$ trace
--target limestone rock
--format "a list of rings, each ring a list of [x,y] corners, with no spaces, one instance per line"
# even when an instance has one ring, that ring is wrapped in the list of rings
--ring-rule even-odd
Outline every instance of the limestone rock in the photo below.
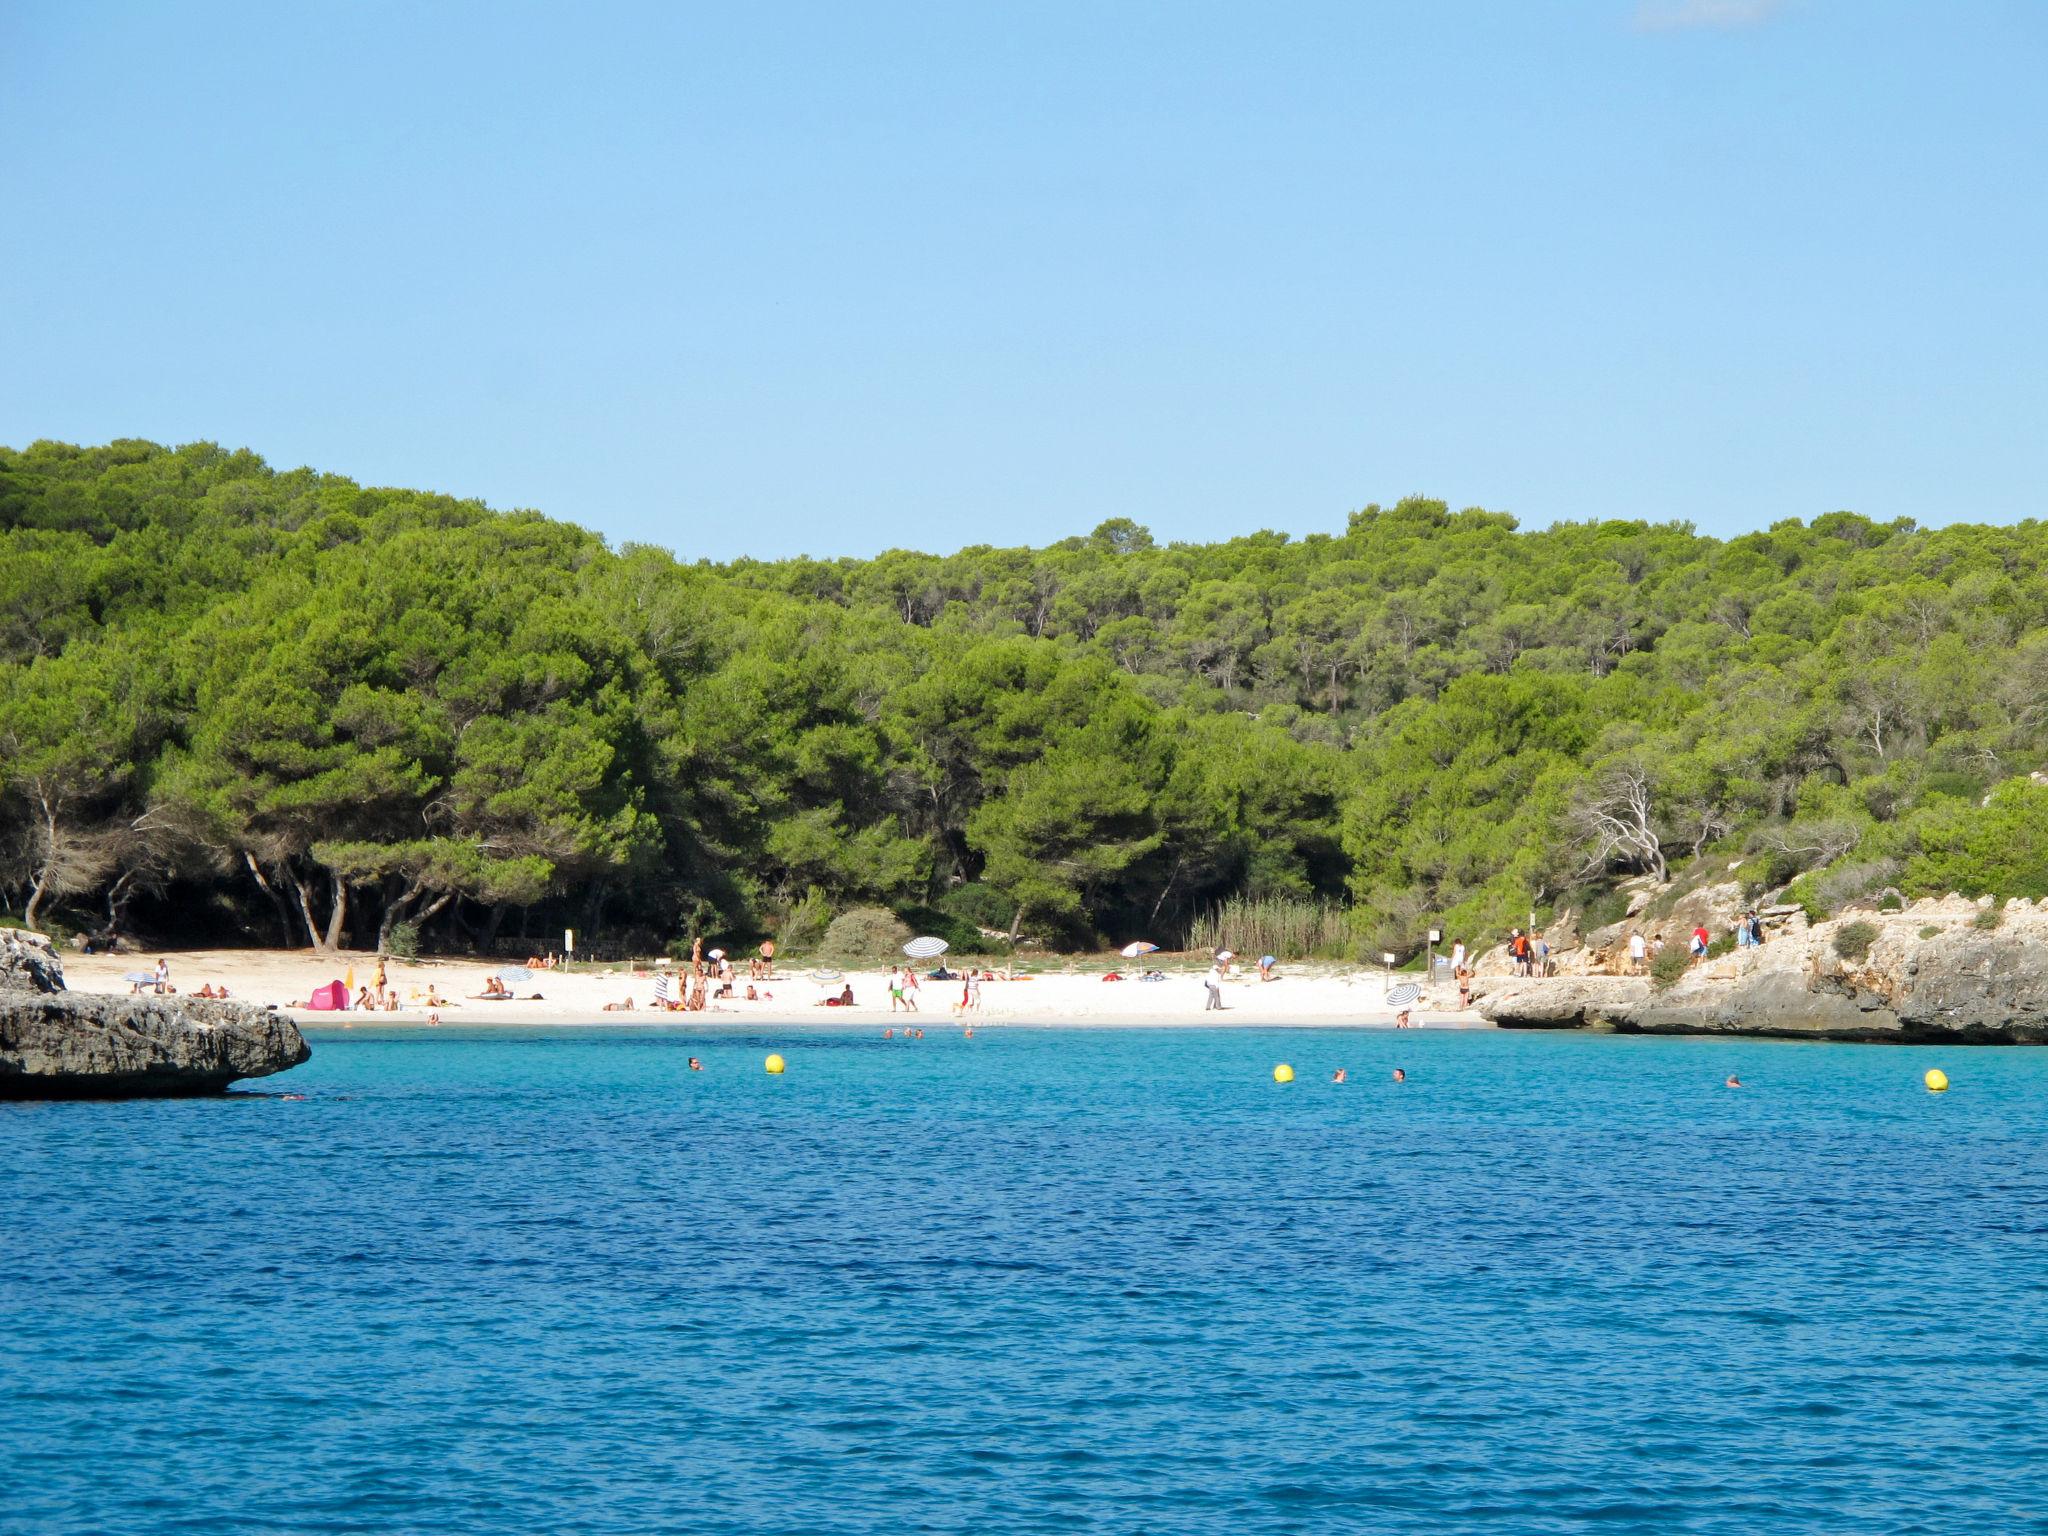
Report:
[[[79,995],[64,990],[61,964],[49,946],[0,935],[0,1099],[164,1097],[218,1093],[235,1080],[280,1072],[309,1058],[310,1049],[289,1016],[239,1002],[145,996]]]
[[[1604,1028],[1630,1032],[1708,1033],[1953,1043],[2048,1043],[2048,913],[2036,908],[2010,908],[1994,930],[1955,920],[1929,939],[1919,937],[1930,913],[1918,910],[1860,918],[1878,930],[1866,953],[1854,960],[1836,953],[1833,940],[1848,922],[1840,919],[1693,966],[1669,988],[1658,989],[1645,979],[1595,976],[1493,981],[1475,999],[1482,1014],[1507,1028]],[[1941,904],[1944,916],[1975,915],[1975,904]]]

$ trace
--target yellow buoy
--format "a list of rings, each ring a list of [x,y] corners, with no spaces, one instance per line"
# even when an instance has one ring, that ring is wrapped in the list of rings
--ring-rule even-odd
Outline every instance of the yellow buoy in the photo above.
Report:
[[[1924,1074],[1924,1082],[1928,1091],[1937,1093],[1946,1091],[1949,1086],[1949,1081],[1945,1073],[1940,1069],[1931,1069]]]
[[[781,1075],[785,1069],[784,1058],[779,1054],[770,1054],[765,1060],[765,1070],[772,1075]]]
[[[1273,1073],[1274,1080],[1279,1083],[1288,1083],[1294,1080],[1295,1075],[1293,1067],[1286,1063],[1282,1063],[1275,1066]]]

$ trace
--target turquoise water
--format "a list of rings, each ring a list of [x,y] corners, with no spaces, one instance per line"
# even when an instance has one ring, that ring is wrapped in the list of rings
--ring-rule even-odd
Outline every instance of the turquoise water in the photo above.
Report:
[[[41,1532],[483,1532],[2048,1531],[2048,1158],[2041,1135],[2048,1054],[1446,1032],[929,1030],[923,1042],[882,1041],[877,1030],[319,1033],[310,1064],[222,1100],[0,1107],[0,1529]],[[1918,1078],[1939,1063],[1957,1087],[1934,1098]]]

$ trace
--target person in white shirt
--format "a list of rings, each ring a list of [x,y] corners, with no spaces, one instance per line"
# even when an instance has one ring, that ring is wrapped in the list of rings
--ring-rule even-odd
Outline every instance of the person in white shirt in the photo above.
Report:
[[[1644,936],[1639,930],[1631,933],[1629,943],[1630,966],[1632,972],[1639,972],[1644,968],[1647,952],[1647,944]]]

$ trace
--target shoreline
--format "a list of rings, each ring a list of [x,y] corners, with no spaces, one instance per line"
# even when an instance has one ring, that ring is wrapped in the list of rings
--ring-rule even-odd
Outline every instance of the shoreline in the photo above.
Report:
[[[430,1030],[429,1011],[440,1012],[440,1027],[601,1027],[718,1028],[832,1026],[881,1030],[892,1027],[1135,1027],[1394,1028],[1395,1010],[1384,1003],[1386,978],[1380,970],[1310,965],[1280,968],[1279,980],[1233,977],[1225,988],[1223,1011],[1204,1010],[1203,969],[1175,970],[1163,982],[1105,981],[1102,969],[1071,967],[983,985],[980,1012],[955,1016],[961,983],[923,979],[918,1012],[890,1011],[884,970],[862,966],[843,973],[855,990],[857,1006],[845,1010],[814,1005],[842,982],[821,983],[805,970],[783,972],[759,986],[774,997],[725,999],[700,1012],[651,1009],[653,972],[614,967],[605,970],[535,971],[510,1002],[477,999],[484,977],[507,962],[453,957],[386,961],[388,983],[404,1004],[399,1010],[333,1011],[300,1007],[317,986],[351,977],[358,988],[374,980],[374,953],[223,949],[161,952],[182,1000],[207,983],[227,985],[233,1000],[274,1006],[302,1027],[326,1034],[381,1027]],[[129,955],[64,955],[68,988],[79,994],[132,995],[126,975],[151,970],[160,952],[139,950]],[[1492,1029],[1478,1012],[1440,1006],[1456,1000],[1439,986],[1410,1010],[1422,1028]],[[431,984],[450,1004],[430,1011],[418,997]],[[606,1011],[605,1006],[631,996],[634,1009]],[[1395,983],[1414,979],[1396,972]]]

